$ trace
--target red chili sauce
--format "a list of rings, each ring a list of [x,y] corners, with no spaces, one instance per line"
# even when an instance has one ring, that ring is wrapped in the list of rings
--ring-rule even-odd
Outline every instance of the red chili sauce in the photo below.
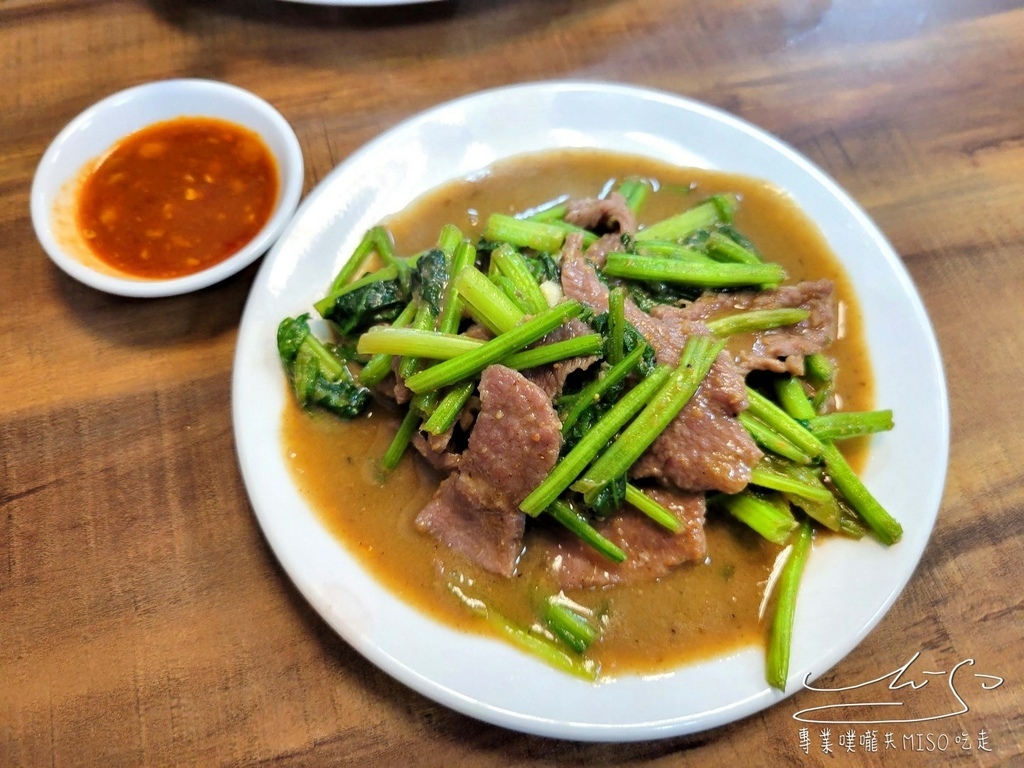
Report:
[[[183,117],[150,126],[132,134],[113,147],[84,181],[77,206],[77,227],[94,254],[109,266],[135,277],[158,279],[173,278],[196,273],[230,257],[253,238],[269,220],[278,195],[279,180],[275,159],[257,134],[230,122],[207,118]]]

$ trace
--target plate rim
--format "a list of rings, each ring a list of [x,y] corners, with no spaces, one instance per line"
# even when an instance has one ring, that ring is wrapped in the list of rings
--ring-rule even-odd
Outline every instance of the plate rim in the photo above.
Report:
[[[826,666],[806,679],[818,677],[851,652],[891,608],[913,574],[925,548],[941,504],[949,456],[949,408],[945,377],[935,333],[922,301],[903,262],[865,211],[824,171],[781,139],[746,121],[717,107],[666,91],[620,83],[588,80],[550,80],[502,86],[473,93],[433,106],[398,123],[357,149],[322,179],[304,201],[259,270],[241,320],[232,385],[232,410],[238,456],[249,497],[265,539],[291,580],[319,614],[349,645],[379,668],[407,686],[449,708],[496,725],[538,735],[589,741],[629,741],[682,735],[726,724],[775,704],[800,689],[791,685],[785,693],[762,690],[756,695],[716,710],[636,724],[595,724],[573,721],[555,722],[481,701],[431,680],[378,647],[343,622],[339,627],[337,617],[325,615],[323,596],[313,585],[300,583],[288,558],[281,555],[271,538],[254,494],[244,444],[239,438],[243,416],[238,412],[239,363],[243,355],[243,331],[258,289],[269,281],[276,259],[319,198],[350,169],[400,135],[458,108],[517,93],[566,95],[584,93],[649,100],[727,124],[776,151],[821,185],[851,214],[866,235],[879,246],[928,341],[924,352],[938,372],[935,404],[939,412],[940,455],[936,457],[942,480],[933,489],[926,514],[927,530],[910,566],[895,583],[870,620],[837,653],[825,655]],[[744,655],[728,654],[712,663]],[[436,621],[421,614],[424,621]]]

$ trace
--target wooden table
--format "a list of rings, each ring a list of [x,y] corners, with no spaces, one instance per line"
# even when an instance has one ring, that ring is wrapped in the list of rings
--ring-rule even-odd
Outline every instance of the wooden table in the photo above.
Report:
[[[479,0],[365,11],[251,1],[8,0],[0,3],[0,244],[0,340],[0,765],[268,764],[279,765],[619,765],[740,764],[921,765],[959,757],[983,765],[1008,764],[1024,750],[1021,622],[1024,419],[1019,394],[1024,362],[1024,10],[1018,0],[781,0]],[[830,733],[831,755],[817,726],[802,734],[792,714],[812,701],[806,692],[742,722],[691,737],[621,745],[580,744],[523,736],[468,719],[413,693],[363,660],[322,622],[284,576],[256,525],[235,459],[230,416],[230,375],[238,322],[256,267],[200,293],[166,300],[129,300],[101,294],[69,279],[47,260],[29,225],[29,186],[49,140],[79,111],[111,92],[140,82],[176,76],[214,77],[251,89],[276,105],[295,128],[305,153],[308,190],[358,146],[403,118],[443,100],[505,83],[564,77],[613,80],[662,88],[718,105],[780,136],[821,165],[869,211],[905,260],[931,314],[946,363],[952,414],[951,464],[933,540],[907,589],[875,630],[823,679],[832,686],[853,685],[895,669],[920,652],[915,670],[946,670],[973,658],[970,712],[938,721],[876,728],[874,751],[866,725]]]

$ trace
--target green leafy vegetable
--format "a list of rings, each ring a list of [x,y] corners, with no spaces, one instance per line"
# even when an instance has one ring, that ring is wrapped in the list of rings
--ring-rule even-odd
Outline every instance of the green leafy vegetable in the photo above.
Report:
[[[308,315],[304,314],[296,318],[287,318],[279,324],[277,336],[279,354],[298,402],[304,406],[319,406],[345,419],[355,418],[366,410],[371,399],[369,390],[355,382],[344,363],[313,335],[308,324]]]
[[[396,319],[408,303],[411,297],[396,275],[391,279],[379,279],[355,282],[323,301],[317,303],[317,308],[323,318],[332,322],[342,336],[347,336],[377,324],[389,323]]]
[[[448,266],[448,260],[444,252],[439,249],[431,249],[418,258],[413,275],[413,284],[418,290],[420,295],[430,309],[432,314],[436,317],[440,314],[449,277]]]
[[[587,503],[592,507],[597,515],[604,517],[612,515],[625,504],[627,496],[627,487],[626,476],[624,473],[610,480],[604,485],[591,497],[587,499]]]

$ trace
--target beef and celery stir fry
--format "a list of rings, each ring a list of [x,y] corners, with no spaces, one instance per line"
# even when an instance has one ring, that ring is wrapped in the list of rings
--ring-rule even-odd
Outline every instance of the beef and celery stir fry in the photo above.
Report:
[[[519,626],[473,595],[470,585],[452,582],[451,593],[513,640],[562,668],[588,678],[600,674],[587,649],[601,638],[602,619],[566,597],[566,592],[654,581],[686,564],[701,563],[709,556],[704,530],[706,515],[728,515],[776,545],[790,547],[773,595],[767,678],[775,687],[785,687],[796,589],[816,531],[858,538],[868,534],[888,545],[900,540],[901,527],[868,492],[836,445],[842,440],[893,428],[889,411],[845,412],[836,409],[834,360],[828,354],[836,333],[833,285],[829,280],[790,283],[783,267],[766,261],[733,223],[740,198],[727,194],[713,195],[662,220],[646,222],[643,213],[652,183],[632,177],[591,198],[558,199],[515,216],[491,213],[479,238],[445,225],[432,249],[400,256],[384,227],[370,230],[314,308],[334,332],[328,340],[311,333],[308,314],[283,320],[278,330],[278,348],[297,402],[353,419],[382,398],[402,410],[401,424],[379,462],[382,483],[410,450],[444,475],[434,495],[415,518],[416,529],[485,571],[514,578],[532,525],[554,526],[562,533],[545,539],[544,563],[556,588],[539,606],[536,626]]]

